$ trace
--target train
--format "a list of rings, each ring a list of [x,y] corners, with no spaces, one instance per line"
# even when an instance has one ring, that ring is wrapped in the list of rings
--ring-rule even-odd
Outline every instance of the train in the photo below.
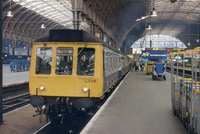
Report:
[[[102,41],[93,35],[82,30],[56,29],[49,30],[49,35],[36,40],[33,44],[30,70],[29,81],[29,89],[31,97],[30,104],[37,109],[37,114],[39,115],[44,113],[48,119],[52,120],[65,117],[80,112],[89,113],[94,105],[118,82],[130,69],[130,58],[125,54]]]

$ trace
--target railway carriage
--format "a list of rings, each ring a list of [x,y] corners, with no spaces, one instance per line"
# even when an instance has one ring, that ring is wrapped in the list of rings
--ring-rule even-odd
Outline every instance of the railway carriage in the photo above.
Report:
[[[32,53],[32,57],[30,71],[29,87],[31,96],[30,102],[33,106],[38,108],[39,114],[44,113],[51,119],[60,115],[64,116],[79,111],[89,111],[98,100],[115,84],[129,71],[130,65],[129,58],[121,52],[102,42],[97,38],[90,34],[84,31],[80,30],[68,30],[50,30],[49,36],[39,39],[33,43]]]

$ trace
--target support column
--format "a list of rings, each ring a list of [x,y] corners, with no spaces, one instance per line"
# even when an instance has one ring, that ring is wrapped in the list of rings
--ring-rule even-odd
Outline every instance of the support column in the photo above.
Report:
[[[104,42],[104,32],[102,32],[102,39]]]
[[[28,42],[27,47],[27,56],[29,57],[30,56],[29,52],[30,48],[30,42]]]
[[[106,34],[106,41],[109,45],[110,38],[108,34]]]
[[[12,57],[14,60],[15,52],[16,40],[12,40]]]
[[[3,94],[2,81],[2,49],[3,45],[2,44],[2,37],[3,39],[2,34],[2,6],[3,4],[1,0],[0,9],[1,13],[0,14],[0,20],[1,18],[0,23],[0,37],[1,35],[0,40],[0,124],[4,123],[3,122],[3,111],[2,98]]]
[[[99,38],[102,39],[102,31],[99,30],[99,36],[100,34]]]
[[[80,14],[81,10],[82,10],[82,6],[83,0],[71,0],[72,7],[73,17],[73,25],[75,30],[79,30],[80,24],[80,16],[79,18]]]
[[[79,30],[80,24],[80,18],[79,20],[80,11],[73,11],[73,22],[74,30]]]
[[[90,23],[90,33],[93,34],[93,23]]]
[[[95,35],[96,30],[96,26],[93,22],[93,33],[92,31],[93,35]]]

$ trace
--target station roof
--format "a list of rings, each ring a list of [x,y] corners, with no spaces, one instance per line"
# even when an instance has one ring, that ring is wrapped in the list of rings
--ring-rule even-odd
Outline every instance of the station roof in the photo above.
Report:
[[[185,43],[191,42],[191,46],[187,46],[190,48],[193,48],[200,44],[195,41],[199,38],[199,34],[200,4],[200,0],[177,0],[177,2],[171,3],[170,0],[98,0],[75,0],[82,3],[81,12],[81,24],[80,29],[85,29],[83,30],[89,31],[89,23],[94,22],[99,29],[106,33],[118,43],[118,47],[124,48],[129,47],[138,39],[144,36],[146,27],[149,22],[151,24],[152,30],[146,32],[146,34],[170,35],[179,39]],[[28,38],[35,39],[43,35],[48,33],[49,29],[56,28],[66,28],[73,29],[73,22],[72,7],[71,0],[11,0],[11,4],[9,0],[3,0],[3,29],[4,37],[15,38],[25,40]],[[158,17],[151,17],[150,15],[154,7],[158,14]],[[6,16],[9,10],[13,10],[14,17],[11,18]],[[45,22],[46,26],[46,29],[41,29],[41,24]]]

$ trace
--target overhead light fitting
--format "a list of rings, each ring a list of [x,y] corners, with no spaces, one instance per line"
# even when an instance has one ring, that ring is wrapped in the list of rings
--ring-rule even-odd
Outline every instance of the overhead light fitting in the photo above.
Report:
[[[154,7],[151,15],[153,17],[157,17],[157,12]]]
[[[197,39],[196,42],[199,43],[199,39]]]
[[[10,9],[7,14],[7,17],[13,17],[12,11]]]
[[[41,28],[43,29],[47,28],[45,26],[45,18],[43,16],[43,23],[41,24]]]
[[[7,17],[13,17],[15,15],[12,14],[11,7],[11,0],[10,1],[9,6],[9,10],[7,14]]]
[[[46,28],[44,24],[42,24],[41,27],[43,29],[45,29]]]
[[[147,30],[151,30],[152,29],[150,24],[147,25]]]
[[[141,20],[142,19],[137,19],[136,22]]]
[[[191,45],[190,40],[190,23],[189,25],[189,33],[188,31],[189,35],[188,33],[189,37],[189,41],[187,45],[190,46]]]

